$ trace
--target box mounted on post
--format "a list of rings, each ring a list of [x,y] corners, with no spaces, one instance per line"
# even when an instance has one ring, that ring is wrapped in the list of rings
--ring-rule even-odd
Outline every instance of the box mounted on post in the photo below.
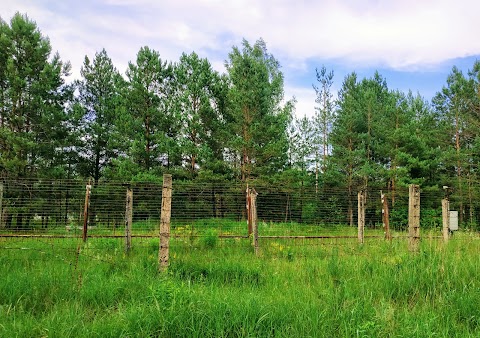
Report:
[[[458,229],[458,211],[454,210],[450,210],[449,215],[449,230],[452,231],[457,231]]]

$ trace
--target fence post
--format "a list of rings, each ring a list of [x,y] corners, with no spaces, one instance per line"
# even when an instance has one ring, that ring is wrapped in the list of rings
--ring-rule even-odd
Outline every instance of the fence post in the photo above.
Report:
[[[409,206],[408,213],[409,235],[409,250],[413,252],[417,252],[419,248],[420,232],[420,189],[418,185],[413,184],[409,186]]]
[[[365,210],[366,194],[366,190],[362,190],[358,192],[358,240],[360,244],[364,244],[364,237],[365,217]]]
[[[388,200],[385,194],[384,195],[382,191],[380,191],[381,196],[382,210],[382,218],[383,224],[385,231],[385,239],[391,241],[392,239],[389,226],[389,213]]]
[[[172,190],[172,176],[169,174],[164,174],[163,176],[162,199],[160,229],[159,258],[158,256],[158,271],[165,271],[169,264],[169,251],[170,229],[171,210]]]
[[[91,181],[89,178],[89,182],[86,186],[85,201],[84,206],[84,210],[83,217],[84,215],[82,238],[85,243],[87,239],[88,226],[89,208],[90,204],[91,186]]]
[[[132,225],[133,207],[133,192],[132,188],[129,186],[127,187],[126,196],[126,200],[125,221],[125,250],[128,254],[129,253],[131,249],[131,229]]]
[[[256,198],[258,194],[256,192],[254,188],[248,190],[248,196],[250,203],[250,207],[248,211],[249,217],[251,221],[253,236],[253,241],[254,251],[257,256],[259,252],[258,233],[257,211]]]
[[[442,221],[443,227],[442,231],[443,237],[444,242],[447,243],[449,239],[449,215],[450,213],[449,200],[448,198],[444,198],[443,200],[442,198]]]
[[[3,182],[0,182],[0,229],[6,227],[4,226],[3,213],[3,201],[4,187]]]
[[[251,204],[252,204],[250,190],[247,183],[246,194],[246,204],[247,216],[247,220],[248,236],[250,237],[253,233],[253,225],[252,221],[251,212],[252,207]]]

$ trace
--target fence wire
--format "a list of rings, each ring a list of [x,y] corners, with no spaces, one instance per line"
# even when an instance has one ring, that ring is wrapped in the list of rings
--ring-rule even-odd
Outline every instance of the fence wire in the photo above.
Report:
[[[162,183],[145,183],[99,182],[92,185],[86,210],[86,195],[88,182],[76,180],[3,180],[0,187],[0,236],[5,237],[78,238],[82,236],[83,224],[87,225],[89,237],[122,237],[124,233],[127,187],[133,190],[132,236],[139,243],[148,242],[149,237],[158,237],[162,202]],[[264,241],[271,239],[291,240],[289,245],[302,246],[311,246],[329,243],[333,245],[353,240],[357,237],[358,205],[357,191],[342,189],[309,189],[256,185],[259,238]],[[171,214],[171,240],[194,245],[215,237],[223,244],[235,243],[235,239],[248,239],[246,204],[246,186],[241,184],[195,183],[178,181],[173,183]],[[430,231],[430,236],[441,236],[442,222],[441,200],[448,193],[440,188],[421,191],[421,229]],[[408,225],[408,189],[398,189],[394,191],[383,191],[388,201],[389,224],[394,238],[402,238],[406,236]],[[384,208],[381,202],[381,190],[371,188],[366,190],[365,217],[365,238],[384,238]],[[459,221],[464,228],[476,229],[479,209],[473,200],[465,200],[454,194],[450,194],[451,208],[460,210]]]

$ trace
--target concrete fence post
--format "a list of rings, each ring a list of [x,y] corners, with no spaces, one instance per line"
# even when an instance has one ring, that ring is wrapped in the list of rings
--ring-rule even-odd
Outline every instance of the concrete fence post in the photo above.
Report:
[[[420,186],[411,184],[409,187],[409,205],[408,214],[409,236],[409,250],[413,252],[417,252],[419,248],[420,236]]]
[[[449,200],[448,198],[444,198],[443,200],[442,198],[442,225],[443,223],[442,233],[444,242],[447,243],[449,239],[449,232],[450,224],[449,219],[450,211]]]
[[[133,214],[133,191],[131,187],[127,187],[126,194],[126,198],[125,219],[125,249],[126,253],[129,253],[131,249],[131,239],[132,233],[131,233]]]
[[[358,242],[361,244],[365,243],[364,242],[364,236],[365,220],[365,216],[366,194],[366,190],[362,190],[358,192]]]
[[[171,209],[172,193],[172,176],[168,174],[163,174],[162,201],[161,209],[160,232],[159,254],[158,261],[158,271],[164,271],[168,268],[169,262],[169,252],[170,230]]]

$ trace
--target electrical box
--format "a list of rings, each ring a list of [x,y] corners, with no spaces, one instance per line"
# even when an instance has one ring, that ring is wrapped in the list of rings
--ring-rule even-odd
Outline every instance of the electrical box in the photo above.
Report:
[[[458,211],[450,211],[449,218],[449,230],[454,231],[458,230]]]

